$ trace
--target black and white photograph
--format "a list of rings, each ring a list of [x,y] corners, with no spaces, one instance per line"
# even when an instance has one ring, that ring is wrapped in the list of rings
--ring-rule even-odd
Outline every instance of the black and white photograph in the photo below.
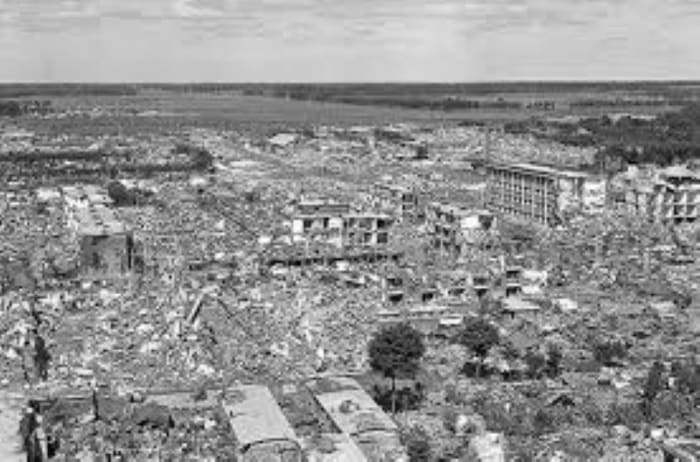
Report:
[[[700,462],[700,0],[0,0],[0,462]]]

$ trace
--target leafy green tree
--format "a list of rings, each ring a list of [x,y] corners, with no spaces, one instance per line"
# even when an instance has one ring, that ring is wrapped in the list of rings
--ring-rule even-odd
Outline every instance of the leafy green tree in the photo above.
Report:
[[[647,375],[642,395],[644,412],[647,418],[651,418],[651,412],[653,403],[659,393],[663,388],[663,380],[664,368],[663,364],[658,361],[655,361]]]
[[[423,462],[432,460],[432,453],[430,445],[430,437],[422,427],[416,426],[412,427],[402,435],[402,441],[407,450],[408,456],[410,462]]]
[[[616,341],[597,342],[593,347],[593,354],[595,361],[602,365],[609,366],[614,364],[618,360],[625,358],[626,354],[626,347],[622,342]]]
[[[117,207],[122,206],[134,205],[135,199],[129,191],[121,182],[117,181],[113,181],[108,184],[107,188],[107,192],[109,196]]]
[[[527,370],[528,376],[533,379],[541,378],[545,370],[547,362],[545,356],[540,353],[536,352],[529,352],[525,355],[524,360],[528,368]]]
[[[406,323],[400,323],[386,328],[376,334],[369,343],[368,350],[371,368],[376,371],[391,379],[392,413],[396,412],[396,378],[413,378],[420,367],[420,361],[425,352],[425,347],[422,334]]]
[[[475,318],[468,320],[463,328],[454,338],[454,342],[459,344],[465,347],[472,352],[479,358],[479,362],[476,373],[478,378],[481,374],[481,367],[491,348],[500,342],[498,329],[483,318]]]

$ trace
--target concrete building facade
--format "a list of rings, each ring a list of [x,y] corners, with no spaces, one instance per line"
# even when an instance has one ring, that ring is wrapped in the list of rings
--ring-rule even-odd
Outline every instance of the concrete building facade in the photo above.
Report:
[[[632,211],[648,216],[650,220],[667,224],[693,223],[697,221],[700,210],[700,176],[684,167],[670,167],[661,172],[655,179],[649,182],[643,182],[629,183],[625,192],[625,203],[628,207]]]
[[[127,274],[131,271],[133,264],[134,245],[133,234],[117,216],[113,209],[109,207],[111,201],[104,189],[94,185],[63,187],[62,194],[67,220],[66,224],[69,231],[78,244],[79,252],[80,271],[84,277],[99,278],[109,278],[122,276]]]
[[[407,220],[421,219],[422,213],[420,209],[419,197],[418,193],[411,188],[403,186],[384,183],[380,183],[374,186],[374,193],[379,203],[379,207],[390,212],[394,216]]]
[[[349,204],[311,202],[300,203],[291,221],[292,243],[323,243],[339,248],[364,248],[382,248],[388,246],[390,239],[390,230],[394,221],[392,217],[386,214],[368,213],[351,213]]]
[[[115,216],[111,210],[103,207],[89,207],[74,212],[72,219],[72,226],[80,248],[80,264],[81,272],[84,276],[101,278],[106,277],[115,277],[127,274],[131,271],[134,244],[132,234]]]
[[[489,237],[494,236],[496,220],[493,214],[487,210],[464,209],[457,205],[434,202],[426,206],[426,218],[431,236],[431,242],[434,249],[455,257],[460,257],[468,247],[480,246],[487,243]]]
[[[488,183],[486,202],[489,208],[497,213],[522,219],[544,225],[555,225],[563,221],[567,212],[593,213],[605,207],[607,190],[606,181],[582,172],[558,169],[546,166],[522,163],[516,164],[504,164],[492,163],[487,165]]]

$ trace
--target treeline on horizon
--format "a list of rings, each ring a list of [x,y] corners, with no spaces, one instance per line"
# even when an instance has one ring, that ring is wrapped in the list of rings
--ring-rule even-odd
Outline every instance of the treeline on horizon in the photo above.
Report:
[[[652,164],[666,166],[674,164],[700,161],[700,104],[687,104],[679,111],[665,113],[650,119],[631,116],[620,117],[614,120],[608,116],[585,118],[573,124],[536,120],[506,123],[504,129],[510,133],[530,133],[568,145],[581,147],[594,146],[601,147],[595,155],[595,166],[599,171],[616,172],[624,169],[626,165]]]
[[[16,83],[0,84],[0,98],[12,98],[42,95],[47,96],[136,95],[141,90],[158,90],[187,93],[203,93],[233,91],[272,96],[292,94],[306,97],[310,99],[338,96],[372,96],[455,95],[463,94],[472,95],[502,93],[606,93],[615,91],[638,92],[653,94],[666,95],[670,92],[682,91],[683,87],[700,87],[700,81],[567,81],[515,81],[511,82],[428,83],[233,83],[209,83],[205,82],[183,83],[57,83]]]

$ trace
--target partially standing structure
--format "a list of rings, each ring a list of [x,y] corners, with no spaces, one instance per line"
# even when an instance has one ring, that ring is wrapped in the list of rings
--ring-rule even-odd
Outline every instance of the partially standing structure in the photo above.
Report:
[[[602,209],[606,204],[607,184],[605,179],[596,177],[584,172],[575,171],[528,163],[491,163],[487,165],[488,181],[486,202],[491,210],[497,213],[547,226],[555,225],[563,221],[568,212],[581,213],[594,213]]]
[[[693,223],[697,221],[700,211],[700,175],[683,166],[672,166],[662,171],[654,178],[649,180],[633,179],[627,180],[625,195],[625,202],[630,210],[646,216],[652,221],[673,225],[685,223]]]
[[[480,248],[489,245],[496,232],[496,222],[495,217],[490,211],[481,209],[466,209],[457,204],[449,204],[437,202],[433,202],[426,207],[426,216],[433,248],[454,258],[459,258],[470,248]]]
[[[392,215],[404,220],[413,220],[421,218],[423,213],[420,207],[419,196],[418,192],[412,188],[404,186],[386,183],[379,183],[374,186],[374,194],[381,208],[390,212]]]
[[[62,193],[67,220],[67,227],[76,241],[79,248],[79,258],[81,274],[85,277],[94,278],[111,278],[127,275],[131,270],[134,245],[132,232],[110,207],[111,200],[105,191],[98,186],[92,185],[63,187]]]
[[[72,227],[79,244],[81,273],[86,277],[105,278],[122,276],[128,274],[132,269],[133,239],[131,231],[117,218],[112,210],[100,207],[91,207],[74,212]]]

